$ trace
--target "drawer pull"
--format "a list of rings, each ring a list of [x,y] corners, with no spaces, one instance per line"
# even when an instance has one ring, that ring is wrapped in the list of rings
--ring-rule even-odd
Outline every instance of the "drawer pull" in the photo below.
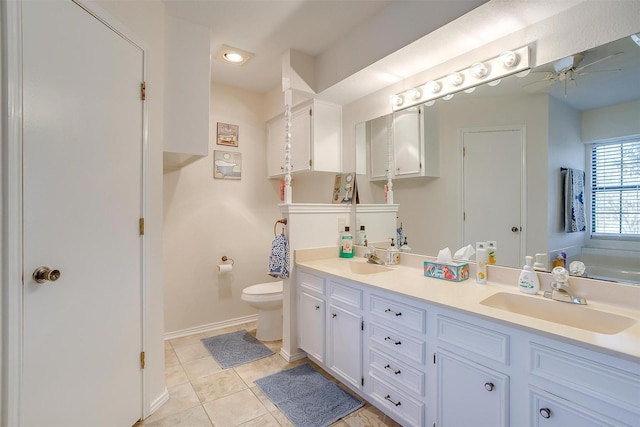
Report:
[[[400,312],[396,312],[388,308],[388,309],[385,310],[385,313],[390,313],[395,315],[396,316],[400,316],[403,314]]]
[[[386,400],[390,402],[396,406],[396,407],[401,405],[401,401],[395,402],[390,398],[390,395],[386,395],[385,397],[385,401]]]
[[[387,364],[384,368],[392,372],[396,375],[400,374],[401,372],[401,370],[396,370],[390,367],[391,366]]]
[[[396,345],[401,345],[401,342],[395,340],[390,337],[386,337],[385,340],[386,341],[388,341],[394,343]]]
[[[314,306],[315,310],[319,310],[320,306],[318,305],[316,305]]]
[[[539,411],[540,415],[544,418],[547,419],[551,417],[551,410],[547,408],[541,408]]]
[[[493,383],[489,382],[488,382],[484,384],[485,389],[490,392],[494,390],[495,387]]]

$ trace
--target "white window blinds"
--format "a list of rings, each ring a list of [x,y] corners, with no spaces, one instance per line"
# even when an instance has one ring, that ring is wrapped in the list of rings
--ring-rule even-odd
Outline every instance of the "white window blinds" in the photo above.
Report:
[[[600,144],[594,144],[591,151],[591,231],[593,235],[622,235],[640,237],[640,139],[616,143]]]

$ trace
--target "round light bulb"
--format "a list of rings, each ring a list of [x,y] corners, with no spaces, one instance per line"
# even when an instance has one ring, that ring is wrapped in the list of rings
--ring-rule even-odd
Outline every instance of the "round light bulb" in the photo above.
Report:
[[[475,85],[474,87],[471,87],[464,90],[464,92],[469,94],[474,92],[476,89]]]
[[[500,85],[501,79],[497,79],[487,83],[488,85],[494,87],[492,86],[497,86],[499,83]]]
[[[477,78],[481,78],[485,77],[488,73],[489,71],[487,67],[484,63],[478,62],[474,63],[471,67],[471,71],[473,75]]]
[[[446,78],[448,78],[448,82],[453,86],[458,86],[462,84],[464,80],[464,76],[460,73],[452,73]]]
[[[454,94],[449,94],[445,96],[444,95],[443,99],[448,101],[449,100],[453,98],[454,96]]]
[[[440,91],[441,89],[441,85],[437,82],[432,80],[432,81],[427,82],[426,87],[431,93],[436,93]]]
[[[224,54],[224,57],[227,61],[236,63],[241,62],[245,59],[244,58],[243,56],[235,52],[228,52]]]
[[[414,100],[416,100],[420,99],[422,95],[420,90],[416,88],[413,88],[406,92],[406,93],[407,98]]]
[[[515,52],[511,51],[505,51],[507,52],[503,52],[500,56],[500,60],[505,68],[512,68],[516,66],[518,64],[519,60],[518,56]]]
[[[392,97],[392,101],[393,105],[398,106],[402,105],[404,101],[404,97],[400,95],[395,95]]]

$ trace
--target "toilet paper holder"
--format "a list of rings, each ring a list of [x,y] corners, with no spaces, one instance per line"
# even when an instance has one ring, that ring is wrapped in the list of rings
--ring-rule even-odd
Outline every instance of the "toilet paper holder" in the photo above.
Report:
[[[231,264],[232,265],[234,264],[234,260],[230,258],[229,258],[225,255],[226,256],[222,256],[221,259],[223,263],[227,263],[229,261]]]

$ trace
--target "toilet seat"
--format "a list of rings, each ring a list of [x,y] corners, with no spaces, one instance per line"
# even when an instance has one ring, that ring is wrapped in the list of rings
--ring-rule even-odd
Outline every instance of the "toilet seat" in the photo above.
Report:
[[[243,294],[248,295],[252,295],[256,296],[261,295],[269,295],[278,294],[283,292],[283,281],[276,281],[274,282],[269,282],[257,284],[248,287],[243,290]]]

